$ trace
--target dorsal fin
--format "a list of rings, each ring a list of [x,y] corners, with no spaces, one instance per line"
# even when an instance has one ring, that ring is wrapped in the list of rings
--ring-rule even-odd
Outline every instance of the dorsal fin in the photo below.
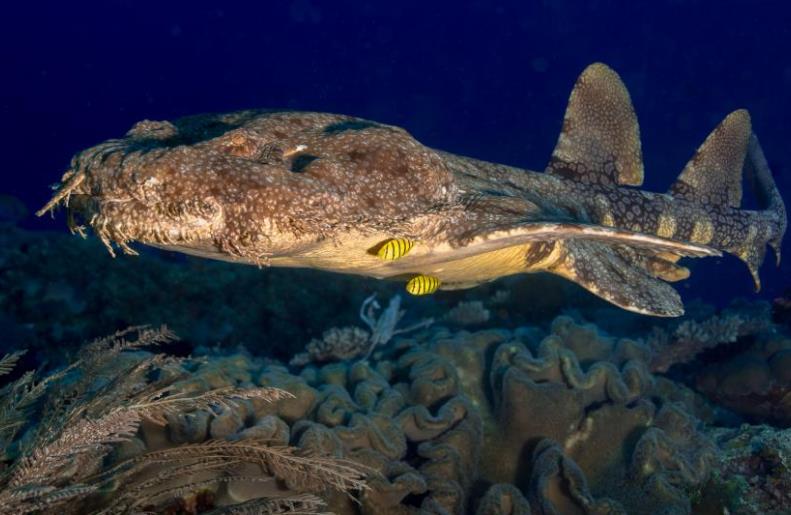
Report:
[[[547,172],[585,183],[630,185],[639,186],[643,181],[643,166],[638,122],[628,92],[618,75],[604,64],[594,63],[586,68],[577,80],[571,94],[565,115],[562,130],[548,166]]]
[[[709,135],[693,156],[669,191],[674,196],[688,200],[710,205],[725,206],[736,208],[740,207],[742,196],[742,171],[752,128],[749,113],[742,109],[729,114]]]

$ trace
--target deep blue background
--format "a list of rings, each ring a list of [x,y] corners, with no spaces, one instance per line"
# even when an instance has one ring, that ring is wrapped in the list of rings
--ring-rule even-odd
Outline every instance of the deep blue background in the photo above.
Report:
[[[14,194],[35,209],[49,197],[48,185],[59,179],[73,153],[107,138],[120,136],[138,119],[165,119],[181,115],[254,107],[283,107],[351,114],[403,126],[428,145],[489,160],[542,170],[555,142],[569,90],[577,74],[591,61],[605,61],[621,74],[631,92],[641,124],[647,188],[664,191],[708,132],[731,110],[747,106],[786,201],[791,201],[791,171],[787,122],[791,117],[791,18],[786,2],[643,1],[368,2],[306,0],[249,2],[52,2],[4,3],[0,16],[0,112],[1,192]],[[719,302],[752,292],[748,271],[733,258],[696,262],[693,277],[682,289],[687,298],[697,296]],[[791,250],[786,243],[787,259],[780,270],[764,265],[764,296],[772,297],[791,285]],[[26,219],[25,227],[65,230],[62,216],[55,221]]]

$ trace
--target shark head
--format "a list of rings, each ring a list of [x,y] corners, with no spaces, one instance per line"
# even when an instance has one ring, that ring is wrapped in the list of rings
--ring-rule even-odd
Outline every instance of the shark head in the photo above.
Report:
[[[419,143],[402,129],[346,116],[314,113],[247,111],[226,114],[200,115],[173,121],[140,121],[122,138],[107,141],[77,154],[52,200],[39,213],[45,212],[62,203],[68,207],[70,227],[76,232],[89,225],[112,252],[114,244],[129,254],[135,251],[128,244],[134,241],[200,255],[253,262],[265,262],[269,257],[293,254],[344,231],[386,229],[451,203],[457,194],[452,177],[437,153]]]

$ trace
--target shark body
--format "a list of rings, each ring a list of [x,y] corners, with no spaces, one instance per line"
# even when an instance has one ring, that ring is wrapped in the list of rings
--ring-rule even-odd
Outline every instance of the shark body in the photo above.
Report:
[[[114,245],[132,254],[131,241],[215,259],[269,266],[307,267],[386,279],[406,280],[423,275],[435,278],[442,289],[465,288],[511,274],[542,271],[561,275],[622,308],[645,314],[671,317],[683,314],[681,299],[668,282],[685,279],[690,273],[676,262],[682,257],[700,257],[731,253],[746,262],[758,287],[758,270],[769,244],[778,255],[787,223],[784,206],[745,110],[734,111],[710,134],[666,194],[641,191],[643,172],[638,123],[628,94],[616,72],[597,62],[583,71],[572,92],[558,143],[544,172],[534,172],[460,156],[425,147],[402,129],[349,116],[296,112],[248,111],[183,118],[172,122],[140,121],[121,139],[110,140],[77,154],[53,198],[39,215],[62,203],[69,207],[69,226],[76,232],[89,225],[113,253]],[[762,204],[761,210],[741,210],[742,172],[746,169]],[[376,250],[394,238],[410,241],[410,252],[398,260],[382,260]]]

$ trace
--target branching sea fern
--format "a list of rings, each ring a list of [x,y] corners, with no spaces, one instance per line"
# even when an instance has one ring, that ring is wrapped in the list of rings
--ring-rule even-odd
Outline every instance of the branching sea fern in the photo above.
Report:
[[[172,341],[176,337],[166,328],[133,327],[84,346],[73,364],[38,381],[31,372],[0,389],[0,441],[3,463],[0,473],[0,514],[51,513],[126,513],[157,510],[171,500],[226,483],[279,481],[281,495],[218,508],[214,513],[320,513],[324,504],[315,494],[331,489],[347,492],[364,489],[366,469],[353,461],[323,456],[305,456],[291,447],[271,446],[269,441],[254,438],[234,441],[216,440],[149,451],[108,465],[112,450],[137,436],[144,420],[164,427],[169,417],[190,411],[238,409],[240,400],[261,399],[274,403],[294,396],[276,388],[247,388],[227,387],[198,392],[190,382],[194,360],[142,352],[144,348]],[[0,376],[9,373],[22,354],[16,353],[0,358]],[[28,423],[35,412],[37,424]],[[251,464],[257,473],[249,473]]]
[[[217,509],[210,512],[206,515],[248,515],[271,514],[310,515],[322,515],[326,514],[322,510],[325,506],[324,501],[318,497],[308,494],[302,494],[288,497],[271,499],[255,499],[238,504]]]
[[[21,356],[27,352],[24,350],[18,351],[6,355],[0,358],[0,376],[5,375],[9,373],[13,370]]]
[[[27,424],[32,410],[35,404],[46,391],[46,382],[35,382],[35,375],[29,371],[17,380],[0,389],[0,461],[5,462],[10,459],[10,453],[19,431]]]

